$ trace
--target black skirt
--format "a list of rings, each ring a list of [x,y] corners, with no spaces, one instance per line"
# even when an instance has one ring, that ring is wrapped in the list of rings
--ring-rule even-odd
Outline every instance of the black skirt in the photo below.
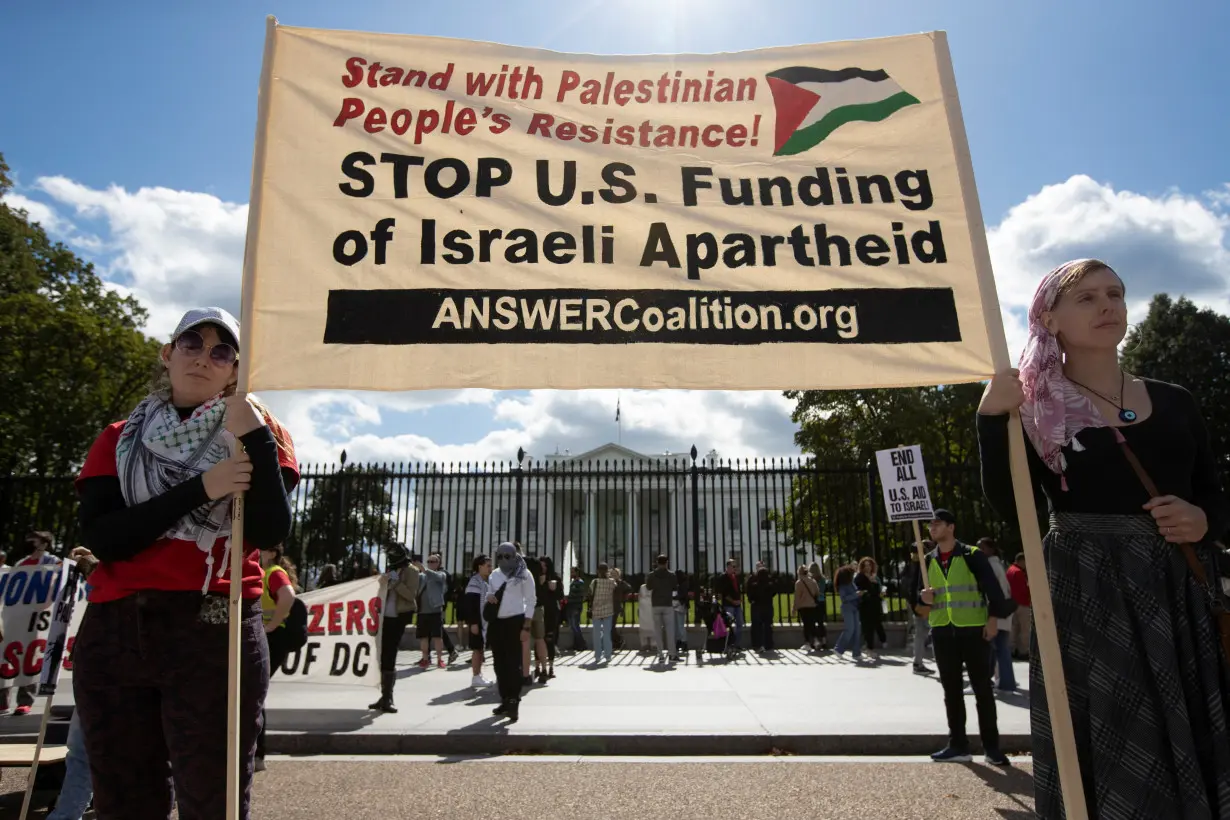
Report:
[[[1048,575],[1085,792],[1091,818],[1117,820],[1121,818],[1230,819],[1230,730],[1227,719],[1230,688],[1207,595],[1191,574],[1180,549],[1164,541],[1150,516],[1057,514],[1044,541]],[[1040,819],[1065,817],[1044,683],[1035,632],[1030,677],[1036,811]],[[1211,551],[1197,548],[1210,578],[1217,578]]]

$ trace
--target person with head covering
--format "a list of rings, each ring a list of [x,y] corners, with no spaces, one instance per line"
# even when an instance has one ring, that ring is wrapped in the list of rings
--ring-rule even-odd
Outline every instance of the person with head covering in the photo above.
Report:
[[[379,657],[381,672],[381,698],[368,707],[373,710],[390,713],[398,712],[394,703],[393,692],[396,681],[396,659],[402,637],[415,616],[421,576],[411,562],[412,556],[399,544],[392,544],[386,550],[386,592],[382,610],[381,641]]]
[[[1226,531],[1230,510],[1218,479],[1217,460],[1195,398],[1184,388],[1123,372],[1117,352],[1127,330],[1126,290],[1119,276],[1103,261],[1084,259],[1062,264],[1044,277],[1029,309],[1029,339],[1018,369],[997,374],[985,391],[977,417],[984,487],[988,499],[1005,520],[1017,522],[1009,465],[1008,417],[1020,408],[1033,484],[1046,496],[1051,524],[1045,539],[1046,568],[1090,817],[1230,818],[1230,690],[1214,607],[1222,605],[1219,591],[1201,581],[1217,578],[1211,542]],[[1036,651],[1032,653],[1030,679],[1036,812],[1044,819],[1063,815],[1062,795],[1042,670]]]
[[[496,569],[490,574],[487,602],[498,607],[496,619],[488,621],[488,642],[492,651],[493,661],[501,703],[493,712],[497,715],[504,715],[511,723],[519,719],[519,705],[523,681],[522,658],[522,642],[528,639],[536,602],[536,579],[528,569],[524,558],[512,542],[503,542],[497,548],[495,556]]]
[[[239,727],[241,818],[248,818],[256,745],[269,678],[269,658],[262,618],[262,572],[258,551],[278,546],[291,532],[291,508],[286,492],[299,479],[291,438],[266,409],[236,392],[240,347],[239,323],[224,309],[209,307],[187,311],[161,352],[155,389],[125,419],[106,428],[92,445],[77,480],[82,541],[99,561],[91,576],[89,601],[74,647],[74,692],[92,775],[98,817],[151,818],[171,815],[172,781],[180,818],[222,817],[227,809],[229,596],[232,582],[241,583]],[[245,494],[244,544],[231,543],[231,500]],[[230,578],[231,550],[242,550],[242,577]]]

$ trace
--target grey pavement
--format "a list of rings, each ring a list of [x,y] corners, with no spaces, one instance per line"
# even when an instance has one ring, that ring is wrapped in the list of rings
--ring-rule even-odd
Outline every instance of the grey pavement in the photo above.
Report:
[[[617,653],[613,664],[594,669],[592,651],[557,659],[556,678],[525,693],[519,722],[511,726],[490,713],[499,700],[493,689],[471,690],[468,652],[447,670],[417,668],[418,652],[401,652],[395,694],[398,714],[378,714],[366,708],[379,694],[372,688],[288,684],[275,677],[268,704],[270,753],[317,754],[471,754],[518,753],[673,755],[792,753],[810,755],[922,755],[942,747],[947,737],[941,686],[935,678],[915,675],[909,657],[886,655],[879,666],[861,665],[837,657],[783,649],[767,659],[749,652],[728,664],[707,654],[699,666],[694,653],[676,667],[656,665],[653,657],[631,652]],[[1028,693],[997,697],[1002,746],[1010,754],[1029,753]],[[38,731],[38,706],[32,716],[0,718],[0,741],[31,741]],[[967,727],[975,749],[979,748],[973,698],[967,695]],[[55,702],[57,713],[71,703],[71,687],[63,687]],[[1017,681],[1027,681],[1027,664],[1016,664]],[[49,731],[49,742],[64,742],[55,731]]]
[[[1028,763],[1005,770],[982,765],[907,763],[879,759],[831,761],[787,757],[698,761],[634,758],[614,760],[506,757],[477,760],[446,759],[429,761],[415,759],[311,760],[272,759],[254,786],[253,817],[298,820],[332,817],[362,820],[457,818],[567,820],[599,816],[705,818],[709,820],[795,820],[816,817],[828,820],[933,817],[949,820],[1024,820],[1034,817],[1032,772]],[[0,820],[17,817],[24,783],[21,770],[5,769],[0,780]],[[44,807],[54,794],[39,794],[31,818],[45,817]]]
[[[490,713],[499,698],[493,690],[471,691],[467,654],[447,670],[417,668],[418,652],[400,654],[395,715],[375,714],[365,708],[377,695],[368,689],[335,689],[275,684],[270,697],[271,750],[292,753],[479,754],[510,752],[667,755],[792,753],[813,755],[870,754],[925,754],[940,748],[947,738],[941,686],[935,678],[915,675],[909,658],[886,656],[879,666],[861,666],[835,656],[785,650],[768,659],[749,653],[728,664],[708,658],[698,666],[694,654],[674,667],[655,664],[653,657],[631,652],[618,653],[613,664],[594,669],[592,651],[557,659],[556,678],[525,693],[519,722],[510,726]],[[1029,752],[1028,693],[998,697],[999,724],[1005,752]],[[968,728],[977,748],[977,726],[972,695],[967,697]],[[1027,664],[1017,664],[1018,680],[1027,680]]]

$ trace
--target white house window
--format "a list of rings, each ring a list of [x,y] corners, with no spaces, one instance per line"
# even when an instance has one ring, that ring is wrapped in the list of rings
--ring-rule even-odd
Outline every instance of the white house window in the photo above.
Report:
[[[737,506],[731,506],[728,510],[728,529],[731,531],[739,531],[741,528],[741,509]]]
[[[471,508],[465,511],[464,516],[464,531],[468,533],[473,533],[476,525],[476,513],[475,509]]]
[[[527,532],[538,532],[538,509],[532,508],[527,511]]]
[[[495,528],[497,532],[506,532],[508,528],[509,509],[505,508],[496,509],[495,522]]]
[[[437,534],[443,530],[444,516],[444,510],[439,508],[431,510],[430,521],[430,531]]]
[[[759,517],[761,530],[773,530],[773,522],[771,516],[773,511],[768,508],[761,508]]]

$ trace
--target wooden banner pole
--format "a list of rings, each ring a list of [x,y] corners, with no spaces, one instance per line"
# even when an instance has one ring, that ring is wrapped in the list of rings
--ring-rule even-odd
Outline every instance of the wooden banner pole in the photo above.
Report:
[[[268,16],[258,95],[257,118],[242,285],[240,322],[242,334],[236,395],[246,398],[249,391],[249,375],[253,354],[253,310],[256,255],[261,217],[261,205],[267,141],[266,137],[272,87],[272,63],[277,24],[276,17]],[[242,648],[242,582],[244,557],[244,498],[241,493],[233,498],[230,562],[228,676],[226,820],[241,820],[240,764],[241,758],[240,687]]]
[[[32,760],[22,807],[20,814],[20,820],[26,820],[30,806],[39,768],[41,753],[44,746],[47,727],[50,719],[53,696],[45,696],[44,701],[44,708],[41,720],[40,727]],[[16,687],[12,690],[16,692]]]
[[[1012,411],[1008,425],[1010,466],[1020,532],[1027,563],[1031,570],[1029,577],[1035,631],[1044,675],[1045,689],[1066,817],[1070,820],[1088,820],[1088,812],[1076,749],[1075,737],[1059,642],[1055,623],[1035,500],[1019,412]],[[993,366],[996,374],[1012,368],[1001,314],[967,138],[959,105],[955,77],[945,32],[934,32],[937,64],[966,212]]]

